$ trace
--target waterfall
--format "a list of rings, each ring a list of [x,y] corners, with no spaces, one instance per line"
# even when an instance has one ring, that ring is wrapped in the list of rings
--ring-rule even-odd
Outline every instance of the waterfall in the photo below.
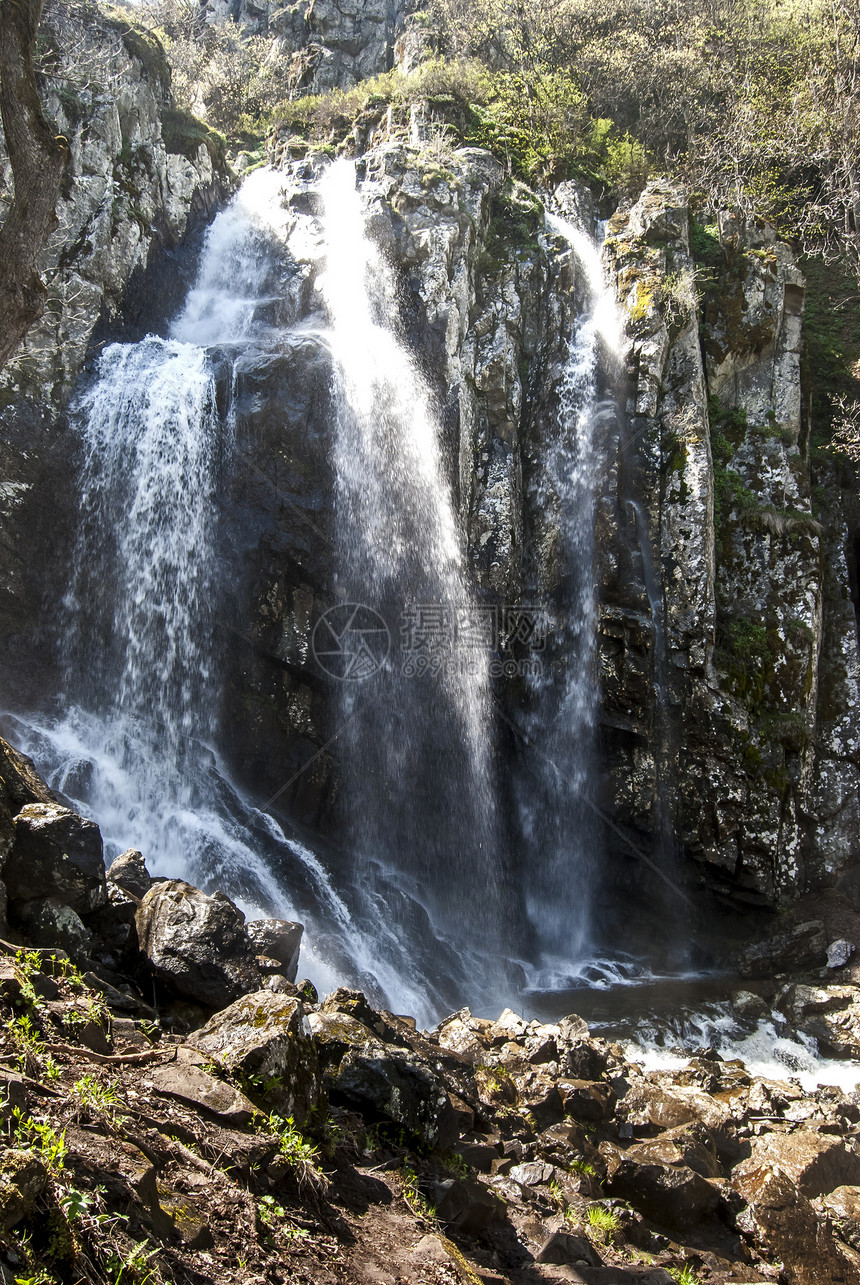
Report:
[[[248,800],[232,782],[213,743],[221,681],[219,609],[225,571],[219,560],[219,492],[234,463],[235,416],[231,397],[219,408],[216,373],[229,392],[239,370],[262,365],[281,350],[290,326],[283,316],[282,272],[293,264],[286,243],[297,222],[283,203],[284,176],[263,169],[253,174],[209,228],[195,284],[167,337],[107,346],[98,360],[95,376],[73,405],[72,420],[82,443],[80,524],[62,624],[65,689],[61,713],[56,718],[7,716],[4,729],[37,763],[52,786],[100,823],[108,861],[127,846],[140,846],[152,872],[227,891],[249,914],[279,914],[307,924],[302,968],[323,991],[345,982],[363,986],[372,997],[429,1018],[442,1001],[416,974],[402,927],[383,906],[340,887],[322,860]]]
[[[555,556],[558,583],[551,595],[556,624],[549,663],[531,680],[532,699],[526,728],[536,748],[525,788],[520,790],[520,810],[525,840],[535,855],[527,885],[527,908],[537,946],[537,965],[530,978],[536,990],[559,990],[599,971],[594,959],[601,832],[594,810],[598,682],[595,643],[597,626],[595,512],[601,466],[600,439],[603,426],[615,416],[615,404],[602,389],[622,347],[623,329],[615,299],[604,278],[599,247],[583,229],[547,213],[547,229],[568,243],[576,266],[576,306],[566,360],[559,386],[556,431],[544,442],[532,499],[537,512],[550,515],[557,532]]]
[[[463,646],[463,624],[473,609],[452,497],[440,448],[441,426],[433,397],[402,337],[394,275],[370,236],[353,165],[343,160],[332,165],[321,184],[326,271],[318,283],[329,315],[334,374],[337,557],[335,589],[340,600],[370,606],[387,624],[396,646],[369,685],[341,684],[339,708],[345,731],[343,814],[349,845],[355,857],[354,881],[374,896],[381,884],[396,889],[429,917],[423,935],[434,940],[433,974],[458,978],[473,997],[500,997],[504,944],[509,941],[511,909],[507,902],[493,786],[488,652]],[[403,646],[418,617],[441,634],[438,665],[414,666]]]
[[[457,522],[454,461],[446,460],[437,400],[404,336],[396,273],[369,233],[373,184],[357,184],[354,164],[339,160],[321,171],[255,172],[209,228],[194,286],[167,336],[106,347],[71,413],[82,447],[80,526],[65,608],[65,693],[59,717],[19,720],[9,732],[64,794],[101,824],[108,858],[130,845],[141,847],[152,872],[223,890],[247,911],[297,918],[307,925],[302,968],[322,990],[343,982],[360,986],[375,1001],[428,1020],[465,1001],[489,1010],[509,1002],[525,981],[544,989],[570,984],[590,951],[597,835],[592,819],[595,700],[594,510],[600,426],[613,407],[601,398],[601,373],[618,344],[617,319],[594,244],[578,229],[549,217],[550,228],[569,243],[584,285],[560,385],[557,430],[542,459],[536,502],[557,521],[562,572],[554,603],[560,621],[551,665],[532,678],[527,729],[539,751],[541,767],[518,796],[529,866],[519,872],[497,804],[502,797],[489,672],[492,649],[480,642],[480,602],[472,588]],[[241,388],[290,362],[293,343],[311,345],[331,384],[325,428],[333,472],[331,580],[315,592],[319,617],[313,634],[314,682],[327,684],[327,746],[335,768],[335,833],[315,851],[289,835],[232,782],[218,751],[223,605],[231,571],[219,505],[255,423],[258,390],[242,401]]]
[[[401,334],[394,276],[368,235],[366,208],[351,165],[339,163],[301,189],[314,200],[299,212],[283,194],[291,176],[257,171],[209,228],[194,286],[167,337],[107,346],[71,414],[82,445],[80,526],[64,613],[65,688],[59,717],[5,720],[8,732],[37,762],[51,784],[101,825],[108,860],[129,845],[141,847],[152,872],[224,890],[249,913],[283,914],[307,924],[302,968],[322,990],[344,982],[361,986],[373,999],[429,1020],[457,1002],[503,1002],[510,915],[496,822],[486,653],[464,651],[455,637],[441,669],[408,669],[400,652],[400,631],[415,612],[437,611],[455,625],[472,608],[452,496],[446,477],[435,403]],[[297,326],[330,363],[337,547],[331,600],[362,604],[383,619],[395,643],[388,661],[365,685],[332,682],[332,712],[341,777],[338,869],[285,832],[232,783],[217,750],[222,600],[228,569],[221,561],[219,497],[238,460],[237,380],[281,359]],[[300,256],[314,288],[298,306],[284,292]]]

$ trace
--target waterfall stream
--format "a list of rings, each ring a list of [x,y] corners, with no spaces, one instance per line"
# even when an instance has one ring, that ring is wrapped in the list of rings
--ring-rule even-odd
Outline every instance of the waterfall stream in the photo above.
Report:
[[[600,975],[600,967],[593,958],[601,831],[594,812],[596,748],[595,725],[598,691],[595,648],[597,617],[595,546],[595,501],[601,467],[600,436],[604,422],[615,417],[614,403],[602,392],[608,371],[622,350],[623,327],[615,299],[605,281],[599,245],[577,225],[547,213],[547,230],[567,242],[576,268],[576,291],[573,326],[559,389],[557,425],[543,446],[534,504],[539,512],[551,512],[558,532],[557,560],[559,583],[552,597],[557,623],[553,639],[553,665],[542,669],[532,683],[534,698],[527,731],[540,750],[541,766],[521,805],[524,833],[540,860],[530,873],[527,906],[541,956],[530,980],[534,990],[562,990],[581,977]]]
[[[502,958],[502,943],[510,940],[492,776],[491,718],[487,653],[463,647],[461,624],[472,606],[459,532],[441,455],[439,419],[430,392],[401,336],[393,272],[368,234],[353,165],[343,160],[332,165],[321,183],[326,270],[319,284],[329,318],[334,380],[337,547],[335,583],[339,599],[369,606],[386,622],[395,644],[387,661],[368,684],[342,683],[338,695],[344,734],[343,822],[355,860],[354,881],[379,896],[378,875],[426,913],[437,945],[437,970],[458,972],[470,958],[471,993],[497,1003],[501,990],[484,983],[498,971],[477,964],[477,956]],[[432,621],[441,651],[427,656],[427,665],[411,664],[407,633]],[[371,705],[353,719],[357,706]]]
[[[166,340],[150,336],[135,344],[114,344],[103,350],[93,382],[80,394],[72,413],[83,443],[80,528],[64,616],[65,692],[61,714],[54,719],[6,717],[6,731],[38,764],[51,784],[101,825],[108,861],[129,845],[142,848],[151,872],[225,890],[250,914],[275,914],[299,919],[308,926],[301,964],[322,991],[346,981],[429,1020],[430,1002],[417,953],[411,955],[385,906],[338,886],[322,860],[254,806],[232,782],[214,745],[220,678],[219,598],[224,571],[219,565],[218,492],[231,465],[235,424],[232,400],[219,409],[215,370],[237,370],[263,363],[280,349],[287,334],[277,308],[288,235],[297,227],[283,202],[284,177],[265,170],[254,173],[209,229],[194,288]]]

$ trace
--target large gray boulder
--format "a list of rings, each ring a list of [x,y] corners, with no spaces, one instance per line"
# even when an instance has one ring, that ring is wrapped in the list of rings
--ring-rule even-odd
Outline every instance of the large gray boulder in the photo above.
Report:
[[[261,988],[262,978],[255,961],[255,952],[246,931],[243,913],[220,891],[210,896],[180,880],[168,880],[154,885],[141,901],[135,916],[138,943],[156,977],[179,995],[210,1009],[221,1009],[244,995]]]
[[[192,1039],[198,1051],[213,1054],[225,1069],[240,1075],[264,1092],[268,1103],[285,1116],[291,1116],[300,1124],[320,1099],[321,1083],[317,1052],[302,1004],[296,998],[259,989],[255,994],[246,995],[215,1015]]]
[[[12,846],[3,865],[3,876],[9,900],[20,902],[52,897],[80,914],[85,914],[104,905],[107,899],[102,840],[97,824],[58,804],[38,802],[24,806],[14,821],[15,834]]]

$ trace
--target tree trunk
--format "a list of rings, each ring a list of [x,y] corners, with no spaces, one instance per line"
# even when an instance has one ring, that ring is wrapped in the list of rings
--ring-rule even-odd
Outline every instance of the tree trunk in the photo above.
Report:
[[[0,231],[0,369],[5,364],[32,324],[43,314],[46,290],[36,270],[36,260],[57,222],[55,208],[64,172],[71,156],[67,140],[56,136],[43,112],[34,74],[32,56],[43,0],[0,0],[0,117],[14,181],[14,195],[8,215]]]

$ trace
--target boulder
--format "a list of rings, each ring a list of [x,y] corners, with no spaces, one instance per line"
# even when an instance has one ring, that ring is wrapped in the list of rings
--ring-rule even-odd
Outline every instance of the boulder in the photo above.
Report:
[[[318,1056],[302,1005],[297,999],[263,990],[243,997],[215,1016],[192,1037],[198,1050],[214,1054],[227,1070],[238,1073],[259,1085],[279,1113],[294,1117],[299,1125],[320,1099],[321,1086]]]
[[[539,1161],[528,1161],[511,1167],[508,1175],[511,1180],[528,1187],[543,1185],[551,1182],[555,1176],[556,1172],[555,1168],[550,1164]]]
[[[771,977],[778,973],[793,972],[820,968],[825,965],[828,941],[823,922],[819,920],[812,920],[793,925],[783,931],[774,933],[747,947],[737,961],[738,971],[743,977]]]
[[[328,1071],[327,1079],[332,1092],[356,1107],[384,1116],[416,1135],[428,1146],[446,1148],[456,1142],[461,1125],[469,1126],[468,1121],[463,1121],[446,1088],[433,1069],[408,1050],[394,1047],[369,1038],[362,1046],[352,1047],[346,1052],[336,1069]]]
[[[296,982],[300,949],[304,929],[302,924],[276,919],[250,920],[246,925],[246,930],[257,954],[277,961],[282,967],[281,971],[288,981]]]
[[[36,1201],[47,1185],[48,1173],[45,1163],[30,1151],[9,1149],[0,1154],[0,1229],[5,1232],[16,1226],[23,1218],[32,1212]]]
[[[856,1250],[860,1250],[860,1186],[841,1186],[823,1197],[820,1203],[822,1208],[832,1220],[839,1237]]]
[[[780,1171],[788,1177],[804,1197],[810,1198],[832,1192],[838,1187],[860,1184],[860,1155],[847,1147],[838,1136],[801,1129],[791,1133],[769,1133],[751,1140],[751,1154],[733,1170],[733,1180],[737,1182],[760,1172]]]
[[[466,1235],[478,1235],[493,1221],[502,1215],[504,1204],[485,1185],[475,1180],[450,1179],[428,1185],[428,1196],[436,1211],[437,1218],[443,1223]]]
[[[613,1196],[626,1200],[636,1209],[659,1224],[681,1231],[692,1228],[715,1213],[720,1201],[719,1193],[699,1174],[677,1159],[667,1164],[648,1150],[649,1144],[641,1144],[626,1151],[613,1169],[611,1164],[607,1184]]]
[[[193,1109],[213,1116],[229,1125],[239,1128],[247,1126],[258,1112],[248,1098],[233,1086],[205,1072],[201,1067],[192,1065],[172,1065],[156,1068],[151,1074],[150,1078],[156,1093],[172,1098],[185,1104]]]
[[[840,968],[847,964],[855,952],[856,948],[854,944],[845,939],[840,939],[831,943],[827,948],[826,968],[831,969]]]
[[[541,1264],[558,1265],[584,1263],[597,1268],[600,1264],[600,1260],[589,1240],[585,1235],[577,1235],[560,1230],[552,1233],[544,1243],[536,1256],[536,1261]]]
[[[74,957],[87,956],[93,945],[93,935],[75,910],[58,897],[49,897],[16,904],[14,919],[28,940],[34,945],[46,947],[60,947]]]
[[[157,883],[146,893],[137,910],[135,920],[139,945],[157,979],[182,996],[210,1009],[223,1008],[242,996],[259,990],[263,980],[255,962],[255,953],[245,929],[244,914],[221,892],[209,896],[179,879]]]
[[[55,898],[81,916],[105,904],[107,897],[102,842],[98,827],[91,821],[56,803],[33,803],[25,806],[15,819],[14,841],[3,865],[3,877],[10,902],[21,902],[44,898]]]
[[[713,1138],[707,1127],[698,1122],[667,1131],[650,1141],[639,1144],[637,1150],[640,1155],[650,1155],[660,1163],[671,1164],[685,1164],[695,1172],[708,1179],[724,1177]]]
[[[593,1124],[605,1121],[612,1115],[616,1100],[615,1093],[607,1083],[580,1080],[559,1083],[559,1090],[562,1096],[564,1115]]]
[[[800,984],[791,984],[782,989],[775,998],[774,1005],[793,1025],[816,1039],[825,1051],[840,1056],[860,1057],[860,988],[849,983],[841,983],[815,986]]]
[[[827,1222],[817,1216],[815,1209],[783,1171],[760,1168],[737,1176],[736,1188],[746,1202],[746,1208],[735,1218],[738,1229],[770,1258],[782,1263],[780,1279],[791,1285],[860,1285],[860,1273],[846,1252],[840,1246]]]
[[[731,1094],[713,1096],[695,1087],[676,1086],[668,1087],[656,1080],[646,1076],[634,1081],[619,1103],[619,1113],[635,1130],[650,1125],[661,1132],[682,1126],[698,1123],[706,1127],[721,1158],[735,1161],[739,1154],[737,1132],[745,1104],[743,1094],[736,1102]]]
[[[152,884],[152,878],[147,869],[142,853],[135,849],[128,849],[117,857],[112,863],[107,873],[108,881],[140,901],[149,890]]]

